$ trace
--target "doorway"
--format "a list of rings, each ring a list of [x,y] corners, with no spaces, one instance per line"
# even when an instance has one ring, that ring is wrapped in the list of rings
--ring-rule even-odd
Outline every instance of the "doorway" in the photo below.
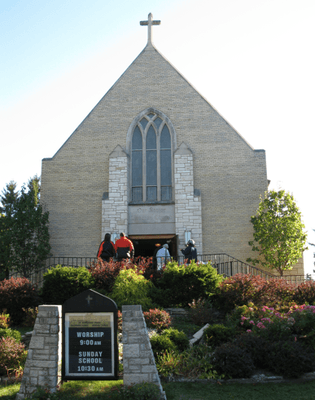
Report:
[[[167,243],[169,246],[169,251],[171,256],[175,261],[177,258],[177,235],[171,234],[167,235],[133,235],[127,236],[133,243],[135,250],[135,257],[141,256],[144,257],[152,257],[156,248],[156,244],[162,245]]]

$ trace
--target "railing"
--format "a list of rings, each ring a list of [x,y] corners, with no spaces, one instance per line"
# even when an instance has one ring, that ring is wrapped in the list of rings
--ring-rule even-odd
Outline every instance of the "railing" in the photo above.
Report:
[[[218,253],[216,254],[206,254],[198,255],[198,262],[202,262],[206,263],[210,261],[212,266],[217,270],[218,274],[224,275],[225,277],[229,277],[239,273],[244,274],[259,275],[266,279],[281,279],[280,275],[277,275],[267,272],[237,259],[225,253]],[[43,282],[43,275],[48,269],[58,266],[56,265],[78,267],[84,266],[88,268],[92,263],[97,261],[97,258],[93,257],[51,257],[46,259],[42,268],[38,271],[31,274],[28,278],[31,282],[41,286]],[[306,279],[304,275],[284,275],[282,279],[294,283],[300,283],[305,281]],[[175,259],[180,264],[184,262],[184,256],[179,256]],[[20,276],[19,274],[15,273],[10,276],[16,277]]]

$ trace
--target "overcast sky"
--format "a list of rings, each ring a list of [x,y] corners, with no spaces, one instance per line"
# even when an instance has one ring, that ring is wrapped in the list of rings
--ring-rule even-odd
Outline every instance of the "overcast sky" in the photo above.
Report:
[[[268,179],[272,189],[283,188],[293,194],[301,211],[309,236],[309,241],[315,244],[315,224],[313,174],[315,139],[314,111],[315,107],[315,54],[314,50],[315,26],[315,0],[123,0],[119,2],[110,0],[0,0],[0,131],[1,135],[0,166],[0,190],[13,179],[20,186],[33,176],[41,174],[41,159],[53,156],[75,129],[143,49],[147,40],[147,28],[138,24],[152,12],[154,19],[161,20],[161,26],[153,26],[153,41],[155,46],[169,61],[245,139],[254,149],[266,149]],[[312,271],[315,247],[311,247],[304,257],[307,273]]]

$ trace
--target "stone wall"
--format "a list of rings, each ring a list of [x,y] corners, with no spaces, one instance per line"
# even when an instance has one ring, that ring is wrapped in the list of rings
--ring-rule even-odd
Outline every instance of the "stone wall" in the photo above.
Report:
[[[193,156],[192,152],[185,143],[182,143],[175,153],[174,162],[175,197],[175,215],[176,233],[179,238],[179,243],[178,254],[181,254],[180,249],[185,247],[185,231],[191,231],[191,238],[195,241],[198,254],[203,254],[202,225],[201,197],[195,195],[193,161]]]
[[[102,200],[102,240],[104,237],[105,233],[115,234],[119,237],[119,232],[125,232],[128,236],[128,219],[127,186],[127,170],[128,160],[127,155],[120,146],[117,146],[114,151],[110,154],[109,161],[109,190],[108,195],[105,195],[106,198]]]
[[[29,347],[28,353],[23,376],[19,392],[16,398],[18,400],[23,399],[29,394],[36,390],[38,386],[44,387],[52,392],[56,392],[57,387],[61,381],[61,370],[62,316],[62,307],[59,305],[40,305]]]
[[[129,385],[144,382],[150,382],[159,386],[161,393],[161,399],[167,399],[162,388],[150,342],[145,321],[143,315],[141,305],[130,305],[128,306],[122,306],[123,347],[123,360],[124,374],[123,379],[125,385]]]

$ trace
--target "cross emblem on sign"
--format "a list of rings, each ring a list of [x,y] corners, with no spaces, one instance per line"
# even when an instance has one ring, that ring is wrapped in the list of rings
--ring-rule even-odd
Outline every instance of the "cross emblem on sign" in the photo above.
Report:
[[[93,300],[92,296],[91,298],[89,294],[88,297],[86,299],[88,303],[89,307],[90,305],[90,301]]]
[[[152,44],[152,25],[160,25],[161,23],[161,21],[159,20],[153,20],[153,16],[151,12],[148,16],[148,21],[140,21],[140,25],[147,25],[148,27],[148,44]]]

